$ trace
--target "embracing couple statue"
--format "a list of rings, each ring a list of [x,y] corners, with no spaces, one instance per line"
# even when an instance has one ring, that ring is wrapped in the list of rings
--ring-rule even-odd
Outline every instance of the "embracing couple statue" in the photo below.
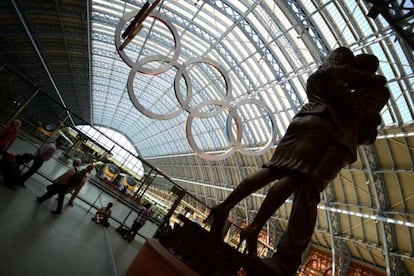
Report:
[[[357,145],[372,144],[377,137],[377,128],[381,123],[380,111],[386,104],[390,96],[389,90],[385,87],[386,79],[382,76],[376,74],[379,62],[375,55],[365,54],[354,55],[349,48],[339,47],[330,53],[322,65],[308,79],[306,89],[308,101],[295,116],[277,147],[270,161],[264,164],[260,170],[244,178],[234,190],[222,203],[212,207],[207,221],[211,222],[210,234],[218,240],[222,239],[224,226],[230,211],[241,200],[268,184],[273,184],[252,222],[240,232],[241,239],[246,241],[249,254],[257,255],[257,238],[265,223],[293,192],[294,196],[291,212],[286,231],[278,242],[276,251],[272,257],[262,260],[278,275],[293,275],[301,263],[301,257],[313,234],[317,216],[317,206],[320,201],[320,194],[337,175],[344,166],[357,161]]]

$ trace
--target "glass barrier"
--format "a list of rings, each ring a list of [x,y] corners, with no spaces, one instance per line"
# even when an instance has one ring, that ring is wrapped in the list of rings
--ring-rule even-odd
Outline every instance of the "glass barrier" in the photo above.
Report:
[[[137,215],[137,211],[147,202],[152,203],[152,216],[139,233],[145,238],[153,237],[163,223],[168,224],[175,211],[170,208],[177,208],[177,191],[181,196],[185,192],[160,171],[147,162],[118,143],[116,139],[106,134],[63,106],[55,92],[46,93],[40,90],[24,76],[4,66],[0,69],[0,107],[2,111],[0,115],[0,127],[3,128],[16,118],[20,119],[22,123],[19,133],[19,138],[7,151],[17,156],[26,153],[34,154],[40,147],[59,138],[64,141],[64,146],[55,152],[53,160],[45,162],[37,172],[37,176],[42,177],[39,184],[45,187],[70,167],[75,159],[80,159],[84,168],[87,164],[94,164],[95,168],[92,173],[91,177],[79,192],[77,202],[84,209],[93,213],[98,209],[105,206],[110,202],[114,204],[112,208],[112,220],[115,225],[130,226]],[[22,172],[26,171],[31,162],[22,167]],[[122,155],[123,159],[115,158]]]

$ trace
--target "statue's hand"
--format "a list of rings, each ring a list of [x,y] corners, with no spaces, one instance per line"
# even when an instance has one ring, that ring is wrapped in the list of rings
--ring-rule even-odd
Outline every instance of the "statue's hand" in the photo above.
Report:
[[[363,73],[361,78],[349,82],[349,86],[353,89],[370,88],[376,88],[385,87],[383,86],[387,83],[387,79],[384,76],[380,75],[367,74]]]
[[[374,83],[376,87],[380,87],[384,86],[387,82],[387,80],[384,76],[380,75],[375,75],[375,77],[376,81]]]

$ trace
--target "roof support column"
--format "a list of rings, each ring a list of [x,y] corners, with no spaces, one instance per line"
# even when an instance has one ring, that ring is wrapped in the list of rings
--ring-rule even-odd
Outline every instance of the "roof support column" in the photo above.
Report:
[[[368,178],[371,185],[371,190],[374,196],[375,206],[377,210],[377,214],[382,217],[387,215],[386,213],[389,209],[389,202],[385,188],[382,175],[378,172],[379,164],[377,157],[375,154],[375,149],[373,145],[362,146],[360,150],[362,162],[367,167]],[[405,267],[399,258],[391,254],[396,247],[394,225],[380,220],[378,222],[381,233],[383,245],[383,252],[385,257],[386,271],[387,275],[397,275],[409,275]]]
[[[351,260],[350,254],[346,247],[343,239],[336,238],[336,236],[340,235],[341,229],[339,213],[333,212],[331,213],[328,208],[325,212],[327,217],[329,231],[331,240],[332,262],[332,275],[346,275],[348,271]],[[323,192],[325,199],[325,205],[329,206],[331,201],[332,202],[336,201],[335,193],[331,182]]]

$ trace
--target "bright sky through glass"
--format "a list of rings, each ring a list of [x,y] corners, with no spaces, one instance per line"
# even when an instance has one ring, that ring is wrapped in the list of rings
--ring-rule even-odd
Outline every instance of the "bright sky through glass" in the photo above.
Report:
[[[371,20],[365,16],[368,8],[358,1],[330,1],[319,7],[308,1],[289,2],[269,1],[198,1],[182,0],[177,1],[163,1],[157,11],[166,16],[177,31],[181,41],[181,51],[177,63],[182,64],[193,58],[208,57],[220,63],[229,75],[232,83],[232,106],[242,99],[252,97],[262,101],[271,109],[277,122],[276,131],[282,135],[294,115],[306,101],[305,86],[307,78],[318,66],[327,52],[340,45],[347,46],[357,53],[363,52],[374,53],[380,58],[380,73],[386,75],[395,103],[382,110],[384,125],[394,125],[413,121],[413,98],[405,91],[412,91],[414,81],[413,72],[398,41],[386,33],[380,35]],[[94,124],[115,128],[132,142],[143,156],[152,157],[191,153],[185,134],[185,126],[188,113],[184,112],[175,118],[162,121],[149,118],[139,112],[128,100],[126,82],[131,69],[121,59],[114,46],[114,31],[122,15],[132,11],[138,11],[145,1],[136,1],[136,6],[119,1],[100,1],[92,0],[92,26],[92,111]],[[173,85],[177,68],[172,68],[167,72],[151,78],[136,72],[134,83],[143,103],[154,112],[163,113],[177,108],[179,104],[173,90]],[[162,22],[151,20],[146,25],[146,30],[137,34],[128,53],[139,59],[151,55],[161,54],[172,56],[173,46],[172,35]],[[219,86],[214,86],[214,75],[207,73],[207,66],[197,66],[192,72],[191,85],[194,90],[193,101],[200,101],[209,98],[220,99],[223,92]],[[217,116],[208,120],[208,126],[203,127],[206,131],[198,131],[196,139],[205,143],[209,150],[223,150],[228,143],[227,131],[223,127],[226,116]],[[256,122],[245,128],[245,135],[251,146],[264,145],[271,130]],[[252,113],[246,113],[244,117],[247,122],[264,115],[252,109]],[[401,79],[393,67],[397,65],[405,69],[407,79]],[[185,96],[188,84],[181,82],[180,87]],[[388,39],[392,40],[394,55],[389,52]],[[387,29],[386,21],[377,21]],[[363,41],[363,49],[359,41]]]

